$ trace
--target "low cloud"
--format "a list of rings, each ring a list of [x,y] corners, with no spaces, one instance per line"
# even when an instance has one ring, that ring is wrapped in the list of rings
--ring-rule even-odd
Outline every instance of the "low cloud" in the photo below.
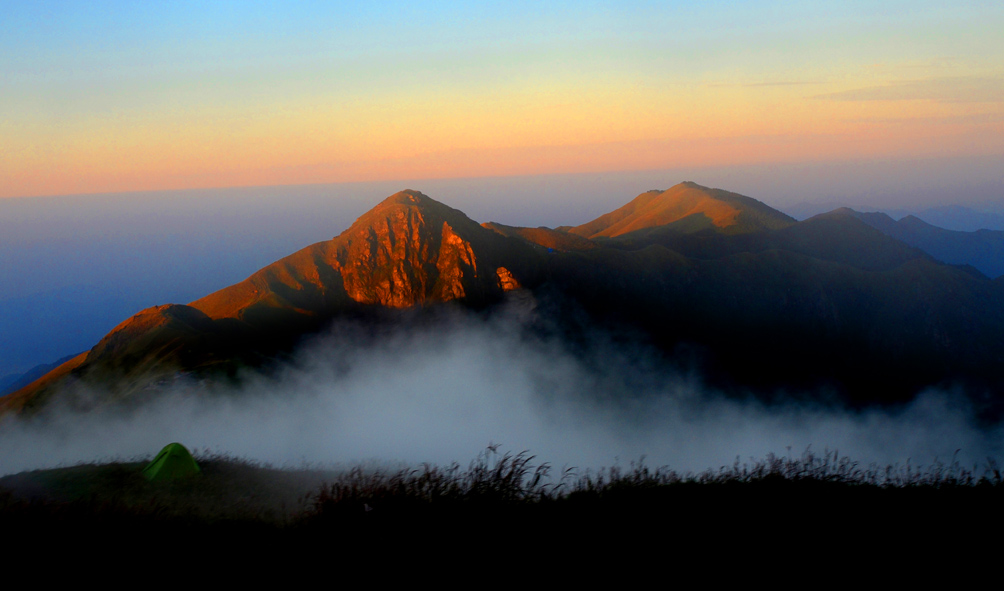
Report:
[[[1004,102],[1004,78],[958,77],[944,77],[901,82],[888,85],[876,86],[818,95],[811,98],[842,101],[884,101],[929,100],[942,103],[991,103]]]
[[[961,125],[978,126],[992,124],[1004,121],[1004,113],[976,113],[974,114],[935,116],[913,117],[863,117],[842,119],[849,123],[871,123],[895,125]]]
[[[720,83],[711,83],[705,85],[708,87],[730,87],[747,88],[770,87],[797,86],[816,85],[824,82],[816,80],[781,80],[779,81],[763,81],[753,82],[731,83],[722,82]]]
[[[468,463],[492,441],[512,452],[526,450],[557,467],[599,468],[642,458],[650,465],[666,465],[679,471],[701,471],[772,453],[798,455],[807,448],[836,450],[864,464],[949,462],[957,451],[962,462],[976,464],[1001,452],[1002,434],[974,428],[958,393],[926,391],[912,405],[893,411],[848,412],[807,405],[773,405],[729,399],[707,390],[697,375],[661,367],[640,347],[615,344],[600,333],[574,351],[563,341],[530,329],[531,312],[524,304],[486,319],[459,312],[416,327],[373,335],[369,328],[343,323],[304,347],[294,361],[271,375],[246,375],[240,388],[178,382],[145,405],[131,411],[55,412],[34,421],[9,420],[0,427],[0,474],[84,462],[152,455],[168,442],[179,441],[191,448],[234,455],[282,466],[333,465],[361,462]]]

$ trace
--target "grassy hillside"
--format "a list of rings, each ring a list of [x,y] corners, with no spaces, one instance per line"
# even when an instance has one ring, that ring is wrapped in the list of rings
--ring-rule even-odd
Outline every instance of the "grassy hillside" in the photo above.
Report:
[[[754,199],[724,190],[704,187],[691,182],[684,182],[664,191],[653,190],[643,193],[627,204],[588,223],[569,229],[570,233],[591,239],[612,238],[653,228],[673,225],[677,230],[692,231],[710,229],[728,234],[738,234],[786,227],[794,223],[794,219]]]
[[[596,471],[562,470],[538,462],[529,454],[500,454],[492,447],[466,467],[425,465],[405,468],[355,467],[343,470],[279,470],[231,458],[200,457],[203,477],[161,484],[149,483],[140,474],[142,463],[93,464],[0,477],[0,527],[8,540],[77,540],[98,535],[121,541],[186,539],[185,543],[263,545],[292,554],[311,549],[339,559],[401,556],[493,555],[497,552],[531,554],[547,548],[552,557],[580,551],[692,553],[712,542],[717,549],[744,547],[747,554],[768,550],[760,545],[774,537],[828,546],[851,544],[863,549],[881,543],[957,545],[977,530],[995,530],[1004,520],[998,508],[1004,496],[1004,479],[995,461],[971,468],[957,464],[866,466],[831,453],[747,460],[695,475],[639,464]]]

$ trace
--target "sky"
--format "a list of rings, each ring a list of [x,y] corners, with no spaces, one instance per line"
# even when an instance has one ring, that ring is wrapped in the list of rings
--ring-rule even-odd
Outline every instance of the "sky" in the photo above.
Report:
[[[7,0],[0,21],[0,198],[204,188],[696,169],[721,170],[859,163],[899,170],[906,161],[940,171],[942,183],[1000,181],[994,162],[1004,153],[1004,5],[998,1],[954,2],[580,2],[574,3],[368,2],[59,2]],[[812,181],[799,177],[799,187],[809,191]]]

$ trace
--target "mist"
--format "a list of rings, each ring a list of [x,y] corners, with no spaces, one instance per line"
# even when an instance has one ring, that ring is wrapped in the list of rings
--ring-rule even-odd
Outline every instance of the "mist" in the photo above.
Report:
[[[561,340],[531,329],[536,312],[533,301],[524,294],[488,318],[448,307],[434,322],[373,332],[371,327],[342,322],[304,345],[290,362],[272,372],[244,374],[239,387],[182,379],[162,389],[147,403],[128,410],[106,407],[86,413],[57,408],[32,420],[8,418],[0,427],[0,474],[79,463],[149,457],[174,440],[198,452],[226,454],[283,467],[328,467],[362,463],[468,463],[491,442],[510,452],[526,451],[557,468],[597,469],[642,460],[649,466],[666,466],[681,472],[698,472],[774,454],[799,456],[805,449],[835,451],[865,465],[949,463],[954,458],[971,467],[1001,454],[1002,432],[977,429],[958,392],[922,392],[913,403],[900,409],[854,412],[807,404],[772,405],[726,397],[705,387],[696,372],[661,367],[642,345],[616,344],[600,332],[584,347],[571,348]]]

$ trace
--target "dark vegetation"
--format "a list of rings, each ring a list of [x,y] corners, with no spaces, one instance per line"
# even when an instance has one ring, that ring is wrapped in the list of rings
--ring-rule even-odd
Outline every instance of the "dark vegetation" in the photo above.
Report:
[[[86,538],[139,544],[182,541],[186,544],[248,544],[294,552],[308,549],[342,556],[428,555],[445,553],[546,552],[650,552],[688,555],[699,551],[743,548],[746,554],[773,551],[804,553],[806,546],[836,548],[848,543],[859,551],[891,543],[958,550],[981,539],[976,533],[997,530],[1003,523],[1004,477],[995,461],[972,467],[936,462],[924,468],[911,465],[864,466],[834,452],[814,453],[808,450],[798,457],[773,455],[695,474],[647,466],[642,462],[594,471],[554,468],[526,453],[501,453],[492,445],[465,469],[459,465],[388,468],[359,466],[343,470],[277,469],[227,457],[201,456],[202,477],[163,483],[148,483],[140,474],[143,462],[93,464],[0,477],[0,529],[8,539],[73,545]]]

